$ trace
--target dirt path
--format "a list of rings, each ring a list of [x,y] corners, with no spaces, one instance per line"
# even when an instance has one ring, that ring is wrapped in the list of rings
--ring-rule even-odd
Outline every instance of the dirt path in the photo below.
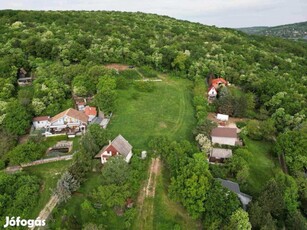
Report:
[[[155,195],[157,177],[159,174],[161,170],[161,165],[160,158],[152,158],[151,164],[149,168],[149,176],[147,180],[142,188],[140,192],[137,200],[137,204],[139,208],[138,217],[139,221],[137,221],[139,224],[138,229],[151,229],[153,223],[151,223],[153,219],[154,207],[154,203],[152,199]]]
[[[46,205],[41,211],[36,219],[40,218],[40,220],[47,220],[52,211],[55,207],[58,204],[59,200],[58,196],[54,195],[50,198],[50,199],[48,203]],[[32,230],[35,229],[41,229],[38,227],[29,228]]]

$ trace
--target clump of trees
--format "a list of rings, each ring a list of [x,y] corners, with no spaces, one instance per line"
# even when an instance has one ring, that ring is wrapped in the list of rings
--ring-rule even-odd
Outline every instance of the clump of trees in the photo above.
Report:
[[[227,228],[228,224],[249,226],[248,216],[245,212],[242,219],[234,217],[237,210],[240,210],[240,202],[235,194],[222,187],[220,183],[213,178],[209,169],[209,165],[206,159],[205,153],[197,153],[197,150],[188,141],[178,142],[172,142],[165,137],[157,137],[150,142],[151,148],[155,150],[156,154],[160,155],[165,164],[166,169],[169,173],[170,179],[169,192],[171,197],[182,204],[193,218],[197,219],[198,218],[202,219],[206,229],[214,229]]]
[[[20,216],[24,219],[31,218],[33,209],[37,205],[39,194],[40,183],[39,179],[35,176],[29,175],[22,173],[8,174],[4,172],[0,172],[0,222],[1,226],[5,226],[5,216]]]

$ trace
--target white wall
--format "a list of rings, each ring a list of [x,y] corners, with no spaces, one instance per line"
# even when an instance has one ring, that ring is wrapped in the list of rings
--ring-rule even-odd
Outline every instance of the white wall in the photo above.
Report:
[[[33,124],[36,130],[37,129],[41,129],[46,127],[48,123],[47,119],[46,121],[34,121]]]
[[[216,137],[212,136],[212,143],[215,144],[215,143],[219,144],[223,144],[228,145],[235,146],[236,138],[232,138],[220,137]]]

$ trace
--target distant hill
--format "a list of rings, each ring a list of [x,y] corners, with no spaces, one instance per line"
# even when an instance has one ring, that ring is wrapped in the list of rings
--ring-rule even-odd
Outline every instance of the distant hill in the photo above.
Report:
[[[307,22],[302,22],[300,23],[290,24],[273,27],[262,27],[264,26],[254,27],[239,28],[236,30],[239,30],[248,34],[253,34],[269,36],[273,36],[280,37],[288,39],[295,39],[295,40],[299,39],[303,39],[307,41]]]

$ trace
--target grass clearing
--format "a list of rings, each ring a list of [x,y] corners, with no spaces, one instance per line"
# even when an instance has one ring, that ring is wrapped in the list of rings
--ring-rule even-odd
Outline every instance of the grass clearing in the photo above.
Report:
[[[277,173],[281,170],[277,161],[271,155],[272,144],[267,142],[263,142],[251,140],[245,137],[244,142],[247,148],[253,155],[253,157],[248,159],[249,166],[250,170],[250,174],[247,180],[247,186],[245,187],[246,191],[250,194],[256,194],[260,192],[268,181]]]
[[[191,102],[192,98],[192,82],[188,80],[175,78],[165,77],[162,82],[150,82],[156,86],[153,92],[139,92],[133,86],[126,90],[119,90],[119,97],[117,103],[117,110],[116,110],[108,128],[114,135],[121,134],[137,149],[146,148],[149,140],[154,136],[165,135],[175,140],[187,139],[191,140],[192,136],[191,131],[195,123],[194,110]]]
[[[57,161],[59,162],[55,162],[44,164],[29,167],[22,169],[26,172],[32,175],[35,175],[40,178],[41,182],[42,182],[40,190],[40,195],[38,203],[32,213],[32,218],[36,218],[41,210],[46,205],[50,198],[52,194],[53,189],[55,188],[58,180],[61,176],[63,172],[65,172],[67,168],[71,163],[71,161]]]
[[[187,212],[181,205],[176,202],[172,201],[167,195],[167,189],[166,184],[168,183],[166,178],[163,177],[163,175],[159,175],[157,179],[156,195],[154,199],[154,209],[153,228],[158,230],[163,229],[202,229],[199,221],[194,220],[189,216]],[[162,166],[162,172],[166,173]]]

